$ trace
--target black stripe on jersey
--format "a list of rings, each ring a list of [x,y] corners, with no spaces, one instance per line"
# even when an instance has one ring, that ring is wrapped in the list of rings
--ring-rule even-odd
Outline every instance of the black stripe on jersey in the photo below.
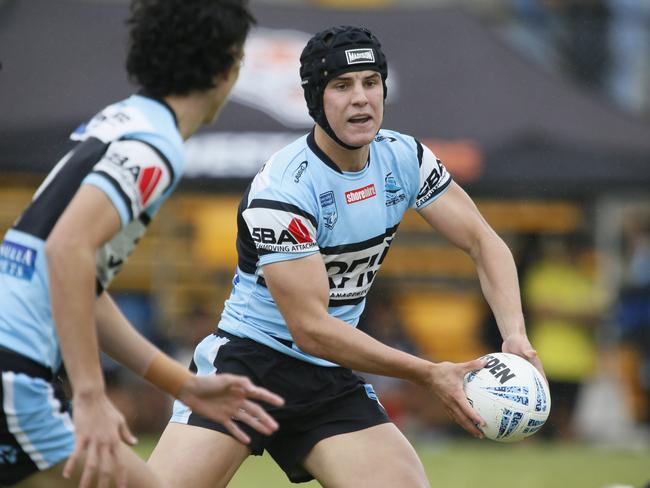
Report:
[[[175,172],[172,165],[167,157],[156,147],[150,143],[141,139],[133,138],[122,139],[122,140],[135,141],[139,142],[146,145],[152,149],[160,158],[163,162],[167,168],[170,174],[170,179],[168,184],[164,191],[165,192],[171,187],[174,181],[175,177]]]
[[[420,167],[422,166],[423,154],[423,147],[419,140],[415,139],[414,139],[416,143],[417,149],[417,155],[419,166]]]
[[[308,146],[313,153],[325,164],[338,173],[343,174],[341,170],[331,159],[325,152],[321,150],[319,146],[316,143],[313,129],[309,134],[307,138],[307,142]]]
[[[318,226],[318,221],[314,216],[298,207],[295,205],[274,200],[264,199],[253,199],[248,207],[249,208],[263,208],[276,209],[297,214],[306,218],[317,228]]]
[[[120,196],[124,202],[129,215],[129,221],[133,220],[133,211],[131,206],[132,202],[130,198],[128,197],[119,184],[111,175],[105,172],[100,170],[101,171],[95,171],[94,173],[103,177],[111,184]]]
[[[326,255],[344,254],[344,253],[357,251],[369,248],[382,243],[386,237],[392,236],[397,230],[399,223],[388,229],[384,233],[364,241],[336,246],[330,247],[320,248],[320,253]]]
[[[90,137],[74,147],[69,158],[53,177],[52,179],[20,217],[13,228],[45,240],[79,188],[81,182],[101,158],[109,145],[96,138]]]
[[[346,299],[330,299],[328,303],[328,307],[334,307],[350,305],[355,305],[362,302],[366,298],[365,297],[361,297]],[[258,276],[256,283],[264,288],[268,288],[265,280],[262,276]]]
[[[450,185],[453,180],[450,176],[445,183],[440,187],[436,193],[436,195],[437,195]],[[438,162],[440,163],[439,159]]]
[[[256,247],[246,223],[243,217],[243,211],[246,210],[251,185],[249,184],[239,204],[237,216],[237,234],[236,245],[238,256],[238,268],[244,272],[251,274],[255,274],[258,258]]]
[[[328,305],[330,307],[335,307],[351,305],[356,305],[360,303],[365,300],[366,296],[362,297],[347,299],[330,299]]]

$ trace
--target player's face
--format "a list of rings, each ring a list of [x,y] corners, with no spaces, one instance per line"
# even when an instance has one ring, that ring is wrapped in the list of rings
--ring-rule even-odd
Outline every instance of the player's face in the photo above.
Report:
[[[212,90],[213,94],[211,98],[211,107],[207,114],[204,123],[208,124],[214,122],[217,118],[223,107],[226,103],[231,92],[239,76],[240,69],[243,62],[243,50],[239,49],[234,56],[234,61],[228,72],[218,75],[215,82],[216,86]]]
[[[375,71],[366,70],[356,72],[346,73],[329,81],[324,90],[323,100],[325,113],[328,122],[339,139],[352,146],[362,146],[370,143],[374,138],[382,123],[383,117],[383,87],[380,74]]]

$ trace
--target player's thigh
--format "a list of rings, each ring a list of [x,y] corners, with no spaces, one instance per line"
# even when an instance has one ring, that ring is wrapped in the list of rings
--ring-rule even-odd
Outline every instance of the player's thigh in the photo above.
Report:
[[[305,468],[326,488],[355,488],[365,486],[393,488],[398,486],[402,488],[424,488],[429,486],[422,464],[412,446],[393,423],[386,423],[351,433],[338,435],[324,439],[316,444],[305,460]]]
[[[154,475],[152,469],[129,447],[123,444],[120,449],[120,459],[124,466],[126,471],[127,481],[129,488],[168,488],[168,484]],[[63,478],[62,472],[66,461],[60,463],[47,470],[38,472],[32,475],[21,482],[15,485],[15,488],[74,488],[78,487],[81,479],[84,467],[84,460],[80,459],[73,474],[69,479]],[[115,478],[110,486],[115,486]]]
[[[163,433],[148,462],[155,474],[166,481],[170,488],[214,488],[226,486],[241,464],[250,453],[249,449],[231,436],[214,430],[196,426],[178,423],[169,423]]]

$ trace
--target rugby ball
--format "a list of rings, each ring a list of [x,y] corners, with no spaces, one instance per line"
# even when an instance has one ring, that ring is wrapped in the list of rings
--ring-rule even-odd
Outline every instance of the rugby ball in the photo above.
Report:
[[[482,369],[468,373],[464,378],[463,387],[467,398],[473,407],[485,421],[487,425],[479,427],[487,438],[501,442],[516,442],[528,437],[540,430],[546,421],[550,412],[551,400],[548,384],[540,372],[529,362],[517,355],[506,353],[492,353],[484,356],[488,364]]]

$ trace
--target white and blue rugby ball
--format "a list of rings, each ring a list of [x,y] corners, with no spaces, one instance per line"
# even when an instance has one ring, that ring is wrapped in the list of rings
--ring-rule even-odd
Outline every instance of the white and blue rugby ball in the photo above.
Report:
[[[517,355],[506,353],[491,353],[482,357],[488,361],[483,369],[470,372],[465,376],[463,385],[466,396],[472,406],[486,422],[486,426],[480,427],[487,438],[501,442],[516,442],[534,434],[543,426],[549,416],[551,405],[550,391],[545,379],[533,365]]]

